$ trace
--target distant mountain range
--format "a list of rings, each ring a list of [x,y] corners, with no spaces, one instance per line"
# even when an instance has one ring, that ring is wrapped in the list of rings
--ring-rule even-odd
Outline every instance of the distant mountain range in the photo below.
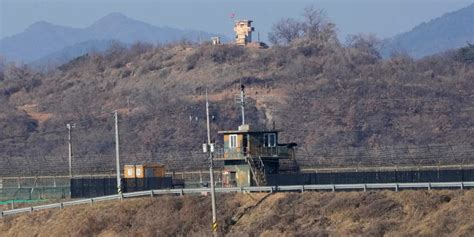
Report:
[[[23,32],[0,40],[0,55],[11,61],[19,61],[37,66],[52,66],[64,63],[74,58],[92,51],[100,52],[106,50],[115,40],[128,45],[138,41],[152,43],[167,43],[184,39],[194,41],[208,40],[217,34],[193,30],[184,30],[167,27],[159,27],[140,21],[132,19],[120,13],[111,13],[85,28],[78,28],[56,25],[43,21],[37,22],[31,25]],[[419,25],[407,32],[383,41],[382,56],[387,57],[396,52],[407,53],[413,57],[418,58],[456,48],[466,46],[468,42],[474,43],[474,3],[466,8],[453,12]],[[227,37],[223,37],[223,41],[228,41]]]
[[[101,51],[107,48],[111,44],[111,40],[118,41],[128,45],[138,41],[152,43],[167,43],[184,39],[192,41],[208,40],[216,34],[201,31],[191,30],[184,30],[167,27],[159,27],[140,21],[129,18],[122,14],[118,13],[111,13],[85,28],[75,28],[56,25],[43,21],[37,22],[31,25],[23,32],[0,40],[0,55],[5,57],[10,61],[20,61],[27,63],[41,64],[46,62],[48,64],[65,62],[73,58],[84,54],[90,51]]]
[[[438,18],[432,20],[427,23],[423,23],[417,26],[410,31],[396,36],[385,41],[382,52],[383,56],[388,56],[394,52],[398,52],[407,53],[413,57],[419,58],[452,49],[467,46],[467,42],[474,43],[474,3],[472,5],[457,11],[446,14]]]
[[[50,67],[54,67],[62,64],[82,55],[93,52],[102,52],[109,48],[113,43],[118,41],[110,40],[90,40],[78,43],[71,46],[67,46],[61,50],[57,51],[35,60],[29,63],[32,66],[39,68],[43,68],[47,69]]]

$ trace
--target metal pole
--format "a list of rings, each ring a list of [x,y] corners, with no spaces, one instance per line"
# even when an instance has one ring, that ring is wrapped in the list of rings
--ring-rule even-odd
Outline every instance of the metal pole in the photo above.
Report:
[[[244,91],[245,87],[242,83],[241,86],[240,100],[242,116],[242,125],[245,125],[245,114],[244,109],[245,105],[244,98]]]
[[[118,194],[120,194],[122,193],[121,184],[120,167],[119,150],[119,141],[118,122],[118,115],[117,110],[114,111],[115,123],[115,139],[116,157],[116,168],[117,184],[117,188]]]
[[[217,236],[217,221],[215,191],[214,179],[213,164],[213,153],[211,150],[210,128],[209,115],[209,106],[207,90],[206,88],[206,108],[207,130],[208,145],[207,149],[209,154],[210,166],[210,176],[211,194],[212,216],[212,223],[211,228],[214,236]]]
[[[67,125],[68,133],[68,155],[69,171],[69,176],[72,177],[72,152],[71,135],[71,124],[68,123]]]

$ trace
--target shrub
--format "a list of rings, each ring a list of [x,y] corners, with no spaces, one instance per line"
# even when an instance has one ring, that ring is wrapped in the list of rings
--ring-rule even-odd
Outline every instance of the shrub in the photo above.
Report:
[[[223,63],[227,63],[233,61],[237,61],[240,57],[244,55],[245,51],[243,47],[238,46],[234,45],[220,45],[222,46],[212,47],[209,53],[209,55],[213,62],[221,64]]]

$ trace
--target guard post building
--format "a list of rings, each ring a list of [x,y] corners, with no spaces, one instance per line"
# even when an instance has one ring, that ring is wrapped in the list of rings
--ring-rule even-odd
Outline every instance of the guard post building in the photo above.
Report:
[[[224,163],[223,182],[223,186],[228,187],[262,186],[266,185],[266,179],[267,175],[279,173],[281,160],[291,160],[296,164],[294,152],[295,143],[281,144],[278,141],[278,130],[252,130],[248,124],[239,126],[238,130],[224,131],[217,132],[223,135],[224,144],[218,153],[216,160],[222,160]]]

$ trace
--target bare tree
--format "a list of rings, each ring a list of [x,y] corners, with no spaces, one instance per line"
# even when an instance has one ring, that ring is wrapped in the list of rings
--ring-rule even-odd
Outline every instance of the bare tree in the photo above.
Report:
[[[136,56],[134,55],[139,55],[150,51],[153,50],[154,46],[152,44],[144,42],[136,42],[130,47],[130,51],[129,49],[131,55]]]
[[[273,24],[272,29],[272,30],[269,34],[269,39],[272,44],[279,45],[287,45],[293,41],[293,40],[302,36],[303,34],[303,25],[299,22],[294,19],[290,18],[285,18],[278,21],[279,22]]]
[[[303,23],[303,29],[306,36],[310,37],[314,37],[318,35],[319,35],[322,30],[328,23],[328,21],[324,10],[316,8],[313,4],[304,8],[303,16],[305,20]]]
[[[291,18],[284,18],[273,25],[272,30],[269,34],[269,39],[272,44],[281,45],[287,45],[299,38],[306,38],[310,40],[315,40],[327,41],[336,36],[335,29],[335,25],[329,21],[325,14],[324,10],[315,7],[311,5],[305,8],[303,14],[303,21],[299,21]]]
[[[474,62],[474,45],[468,42],[468,46],[464,47],[460,49],[460,53],[463,61],[464,60],[466,62]]]
[[[381,47],[381,41],[373,34],[361,34],[363,33],[355,35],[350,35],[347,40],[347,46],[355,48],[367,50],[372,49],[379,50]]]
[[[364,55],[364,57],[372,62],[373,62],[381,58],[380,52],[382,45],[382,43],[375,35],[371,34],[358,34],[356,35],[352,35],[348,37],[347,42],[347,46],[350,48],[356,49],[359,53],[360,54]]]

